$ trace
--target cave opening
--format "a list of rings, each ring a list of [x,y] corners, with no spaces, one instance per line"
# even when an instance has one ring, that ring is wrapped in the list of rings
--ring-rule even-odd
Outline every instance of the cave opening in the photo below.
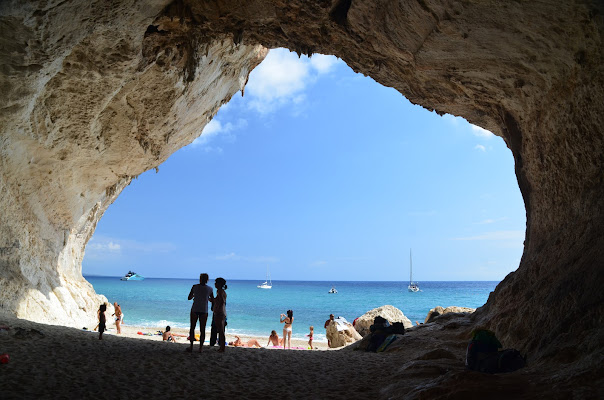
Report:
[[[83,275],[121,276],[131,269],[147,277],[193,279],[201,272],[232,279],[255,280],[262,278],[268,265],[275,280],[354,281],[407,281],[409,274],[408,253],[412,247],[416,257],[415,281],[491,281],[493,287],[518,265],[522,254],[525,223],[524,208],[514,173],[513,157],[501,138],[451,115],[441,116],[410,103],[401,94],[351,70],[344,62],[332,56],[299,57],[285,49],[274,49],[252,73],[243,96],[237,94],[218,113],[193,143],[175,153],[156,170],[147,171],[132,182],[105,213],[87,247],[83,265]],[[488,290],[479,303],[465,304],[443,304],[476,307],[485,303]],[[413,312],[414,319],[422,319],[431,307],[424,304],[423,316]]]

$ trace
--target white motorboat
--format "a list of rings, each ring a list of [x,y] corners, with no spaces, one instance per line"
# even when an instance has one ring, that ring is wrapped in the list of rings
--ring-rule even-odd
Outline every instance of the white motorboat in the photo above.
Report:
[[[271,289],[272,287],[272,281],[270,275],[269,267],[267,265],[267,273],[265,282],[264,282],[256,287],[258,288],[263,289]]]
[[[335,286],[331,286],[333,287],[328,291],[328,293],[333,294],[337,294],[338,292],[335,288]]]
[[[412,258],[411,249],[410,251],[410,279],[408,287],[408,291],[411,292],[419,292],[420,290],[419,285],[418,287],[417,283],[413,282],[412,277]]]
[[[137,273],[133,272],[134,271],[129,271],[125,276],[120,279],[123,281],[131,281],[129,280],[137,281],[144,280],[145,278]]]

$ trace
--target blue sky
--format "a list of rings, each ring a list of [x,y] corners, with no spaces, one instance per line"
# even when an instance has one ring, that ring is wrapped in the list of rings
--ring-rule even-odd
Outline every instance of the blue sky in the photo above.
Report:
[[[148,277],[196,278],[202,272],[231,279],[263,279],[268,265],[274,280],[409,280],[409,250],[413,250],[414,280],[500,280],[517,268],[522,254],[525,229],[525,211],[514,173],[513,156],[501,138],[451,115],[441,117],[409,102],[401,94],[351,70],[345,63],[332,56],[300,57],[283,49],[276,49],[252,72],[243,98],[239,92],[218,113],[195,142],[175,153],[156,170],[147,171],[131,183],[104,215],[86,249],[82,272],[87,275],[121,276],[131,269]]]

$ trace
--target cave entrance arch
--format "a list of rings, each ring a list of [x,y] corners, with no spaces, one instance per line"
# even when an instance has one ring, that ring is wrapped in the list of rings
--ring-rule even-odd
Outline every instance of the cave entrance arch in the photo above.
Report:
[[[2,6],[2,70],[1,139],[0,246],[2,309],[40,321],[76,323],[89,314],[97,299],[81,277],[82,251],[101,215],[132,178],[162,162],[175,150],[191,142],[214,113],[233,94],[244,87],[248,74],[264,56],[265,48],[286,47],[299,53],[335,54],[353,68],[404,94],[411,101],[428,109],[459,116],[504,138],[514,156],[516,173],[527,211],[527,233],[523,258],[517,271],[504,280],[475,318],[497,332],[501,339],[541,360],[564,356],[555,350],[574,346],[579,359],[600,352],[604,242],[603,137],[602,5],[597,2],[531,2],[366,1],[277,2],[258,0],[241,4],[182,1],[106,6],[96,2],[88,5],[4,2]],[[81,21],[65,28],[63,21]]]

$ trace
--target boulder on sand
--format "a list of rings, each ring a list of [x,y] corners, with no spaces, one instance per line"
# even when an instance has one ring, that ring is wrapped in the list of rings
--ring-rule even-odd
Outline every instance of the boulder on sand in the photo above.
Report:
[[[471,313],[475,312],[475,308],[462,307],[454,306],[450,306],[446,308],[440,307],[442,306],[437,306],[429,311],[426,318],[424,322],[425,323],[433,322],[438,316],[449,313]]]
[[[329,322],[331,323],[326,327],[326,336],[329,342],[329,347],[332,348],[342,347],[362,339],[362,338],[352,325],[343,318],[339,317]]]
[[[363,337],[370,333],[370,327],[373,323],[376,316],[380,316],[388,320],[391,324],[395,322],[402,322],[406,330],[407,329],[413,326],[411,321],[404,315],[402,311],[391,305],[385,305],[369,311],[355,320],[354,326],[357,332]]]

